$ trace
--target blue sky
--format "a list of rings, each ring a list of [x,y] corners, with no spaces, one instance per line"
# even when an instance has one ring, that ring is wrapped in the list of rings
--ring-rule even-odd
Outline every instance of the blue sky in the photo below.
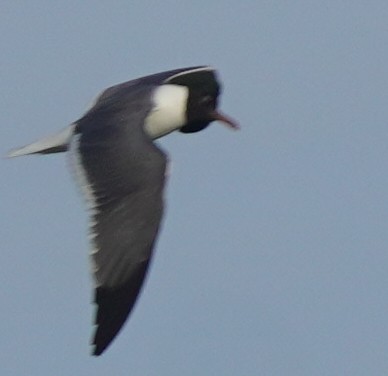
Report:
[[[167,192],[168,210],[146,287],[128,324],[106,353],[98,359],[91,357],[88,343],[92,330],[91,280],[89,275],[86,211],[68,170],[66,155],[1,160],[1,224],[0,281],[2,374],[18,375],[231,375],[353,375],[386,375],[388,371],[388,181],[386,163],[388,156],[388,3],[384,1],[298,1],[187,2],[5,1],[0,6],[1,74],[0,149],[2,153],[62,128],[79,117],[98,92],[107,86],[151,73],[186,66],[209,64],[218,69],[224,85],[221,108],[239,121],[243,129],[236,134],[217,124],[195,135],[172,134],[159,142],[174,162]]]

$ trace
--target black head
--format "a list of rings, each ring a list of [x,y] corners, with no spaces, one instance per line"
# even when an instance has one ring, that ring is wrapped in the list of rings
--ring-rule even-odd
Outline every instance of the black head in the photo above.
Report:
[[[218,120],[223,122],[234,128],[238,128],[237,124],[225,116],[217,112],[218,97],[220,93],[221,89],[214,70],[209,67],[200,67],[172,76],[166,83],[186,86],[189,90],[186,112],[187,123],[179,130],[184,133],[192,133],[200,131],[204,129],[213,121]]]
[[[207,127],[210,123],[214,120],[212,116],[216,108],[217,104],[217,97],[208,93],[209,92],[189,88],[189,94],[187,102],[186,114],[187,118],[187,122],[180,130],[181,132],[186,133],[192,133],[200,131]]]

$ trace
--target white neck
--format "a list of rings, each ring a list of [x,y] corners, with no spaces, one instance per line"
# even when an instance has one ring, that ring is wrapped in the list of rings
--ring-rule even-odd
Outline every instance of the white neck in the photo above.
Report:
[[[145,132],[153,139],[155,139],[166,135],[182,127],[186,122],[186,110],[189,91],[187,87],[178,85],[166,84],[156,89],[153,97],[154,107],[146,119],[145,124]]]

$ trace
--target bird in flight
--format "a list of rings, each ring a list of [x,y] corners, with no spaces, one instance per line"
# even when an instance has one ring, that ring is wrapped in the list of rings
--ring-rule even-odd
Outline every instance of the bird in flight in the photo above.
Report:
[[[86,201],[90,216],[89,230],[91,249],[90,255],[95,286],[94,302],[97,306],[95,321],[95,330],[92,342],[94,355],[98,356],[109,346],[124,324],[135,304],[146,275],[163,214],[163,193],[166,176],[167,155],[152,141],[177,130],[186,134],[204,130],[212,121],[219,121],[234,129],[239,129],[237,123],[216,109],[221,87],[215,70],[207,65],[167,71],[140,78],[113,86],[105,90],[97,97],[89,110],[79,119],[60,132],[23,147],[11,151],[7,157],[13,157],[30,154],[48,154],[68,151],[73,172]]]

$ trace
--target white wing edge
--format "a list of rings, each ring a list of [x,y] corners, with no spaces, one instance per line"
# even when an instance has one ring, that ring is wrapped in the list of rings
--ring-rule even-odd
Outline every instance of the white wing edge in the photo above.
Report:
[[[70,125],[56,133],[41,139],[35,142],[22,147],[11,150],[5,157],[11,158],[31,154],[41,153],[44,154],[52,153],[67,150],[74,132],[75,124]]]

